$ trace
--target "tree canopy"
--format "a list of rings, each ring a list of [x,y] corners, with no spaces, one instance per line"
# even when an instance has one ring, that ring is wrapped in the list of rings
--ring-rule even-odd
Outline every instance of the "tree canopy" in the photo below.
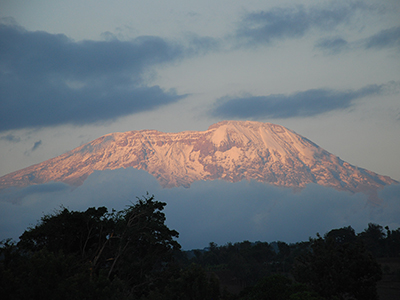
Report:
[[[165,216],[162,211],[167,203],[156,201],[152,196],[138,199],[137,203],[119,212],[108,212],[106,207],[90,208],[83,212],[70,211],[65,207],[54,214],[44,216],[36,226],[25,231],[16,245],[7,240],[0,251],[3,258],[1,269],[1,294],[12,299],[42,299],[59,298],[72,299],[74,295],[81,299],[110,299],[117,296],[129,299],[146,294],[152,286],[159,284],[162,278],[161,274],[172,260],[173,251],[181,248],[176,239],[179,233],[165,226]]]
[[[208,248],[201,250],[181,251],[177,241],[178,232],[165,226],[166,217],[163,211],[166,203],[157,201],[148,194],[120,211],[110,211],[105,207],[91,207],[84,211],[71,211],[64,207],[52,214],[43,216],[36,226],[29,228],[22,234],[18,243],[8,240],[2,242],[0,248],[0,294],[2,299],[97,299],[186,300],[219,299],[234,300],[267,299],[315,300],[332,299],[377,299],[376,284],[381,277],[382,271],[376,261],[377,257],[400,257],[400,229],[394,230],[372,223],[362,232],[357,235],[351,226],[332,230],[323,236],[318,235],[308,241],[290,244],[280,241],[271,243],[246,241],[219,246],[211,241]]]
[[[376,289],[376,284],[381,278],[381,271],[380,267],[372,255],[361,242],[353,240],[353,230],[350,228],[344,228],[338,231],[332,231],[323,238],[319,236],[315,239],[310,239],[310,251],[298,257],[294,272],[295,280],[308,284],[312,289],[328,299],[350,299],[371,300],[378,299]]]

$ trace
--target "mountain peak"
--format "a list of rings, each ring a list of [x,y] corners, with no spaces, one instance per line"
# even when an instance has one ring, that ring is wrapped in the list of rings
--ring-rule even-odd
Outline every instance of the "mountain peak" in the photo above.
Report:
[[[213,124],[209,126],[208,130],[215,128],[217,128],[223,126],[230,126],[249,127],[259,127],[267,125],[272,123],[266,123],[254,121],[249,121],[229,120],[225,120]]]
[[[114,169],[131,167],[144,170],[155,176],[163,187],[188,186],[195,181],[220,179],[233,182],[244,180],[254,180],[278,186],[301,188],[310,183],[333,187],[339,190],[345,190],[353,192],[374,191],[388,184],[397,183],[393,179],[349,164],[291,130],[277,124],[248,121],[223,121],[212,125],[205,131],[187,131],[176,133],[165,133],[155,130],[147,130],[112,133],[108,134],[59,156],[36,165],[11,173],[0,178],[0,189],[14,186],[21,187],[53,181],[59,181],[74,185],[81,185],[87,177],[96,170]]]

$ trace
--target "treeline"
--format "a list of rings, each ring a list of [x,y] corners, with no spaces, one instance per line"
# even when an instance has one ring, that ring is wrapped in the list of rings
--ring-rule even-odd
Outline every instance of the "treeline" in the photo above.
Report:
[[[370,223],[366,229],[357,235],[351,226],[332,230],[323,236],[317,234],[317,238],[312,238],[308,241],[290,244],[280,241],[271,243],[259,242],[252,243],[248,241],[233,244],[229,243],[220,247],[212,242],[206,250],[195,250],[189,251],[188,262],[197,264],[217,275],[222,285],[240,293],[237,299],[377,299],[376,284],[381,278],[383,272],[377,262],[379,258],[389,258],[400,257],[400,229],[394,230]],[[385,272],[395,272],[400,283],[400,269],[394,270],[389,269]],[[271,298],[260,296],[267,294],[276,296]]]
[[[179,233],[166,227],[163,210],[166,204],[155,200],[153,196],[145,196],[122,211],[108,211],[105,207],[90,208],[83,212],[71,211],[64,207],[54,214],[43,216],[36,226],[29,228],[22,234],[18,243],[8,240],[2,242],[0,249],[0,294],[2,299],[140,299],[144,300],[161,299],[288,299],[297,300],[324,299],[377,299],[376,284],[382,276],[382,271],[376,259],[383,257],[400,257],[400,229],[394,230],[375,224],[369,224],[365,230],[357,235],[351,227],[337,228],[322,236],[318,235],[308,241],[291,244],[279,241],[271,243],[259,242],[252,243],[248,241],[220,246],[211,242],[208,248],[201,250],[182,251],[176,240]]]

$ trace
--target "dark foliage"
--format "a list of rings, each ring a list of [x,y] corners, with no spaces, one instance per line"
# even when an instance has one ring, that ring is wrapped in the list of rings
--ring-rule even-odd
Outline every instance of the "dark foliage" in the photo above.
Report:
[[[294,283],[288,278],[282,275],[277,274],[275,275],[269,276],[262,279],[253,287],[247,289],[241,293],[240,298],[242,300],[286,300],[290,299],[295,300],[295,299],[302,300],[315,300],[322,299],[318,294],[312,291],[306,286],[298,283]]]
[[[166,203],[155,201],[153,196],[145,196],[124,210],[109,212],[105,207],[90,208],[83,212],[70,211],[64,207],[52,215],[44,216],[36,226],[25,231],[17,244],[9,240],[3,241],[0,248],[0,299],[140,299],[144,300],[171,299],[183,300],[220,299],[232,300],[267,299],[311,300],[330,299],[376,299],[376,283],[382,274],[375,258],[400,257],[400,229],[394,230],[375,224],[369,224],[367,229],[357,235],[351,226],[332,230],[323,237],[319,236],[306,242],[288,244],[280,241],[271,243],[247,241],[219,246],[213,242],[204,250],[181,251],[176,239],[179,234],[165,225],[165,216],[163,212]]]
[[[165,224],[165,216],[163,210],[165,203],[154,201],[154,197],[144,197],[123,211],[108,213],[106,208],[90,208],[84,212],[74,212],[65,208],[53,215],[43,217],[38,225],[25,231],[17,245],[7,240],[1,249],[2,261],[0,267],[1,284],[0,292],[4,299],[134,299],[146,294],[154,287],[163,284],[163,274],[172,262],[173,252],[179,250],[180,246],[174,239],[178,236],[177,232],[168,228]]]
[[[217,274],[223,287],[239,287],[243,293],[235,299],[281,299],[319,299],[377,299],[376,283],[381,279],[382,273],[381,269],[377,262],[377,258],[388,257],[400,257],[400,229],[392,230],[386,227],[386,234],[381,226],[374,224],[369,224],[367,229],[357,235],[351,226],[331,230],[323,237],[319,236],[306,242],[287,244],[281,241],[270,243],[257,242],[251,243],[247,241],[238,243],[219,246],[212,242],[206,250],[196,250],[188,252],[190,262],[197,263],[210,272]],[[268,298],[265,294],[271,294],[270,286],[281,286],[284,293],[272,298]],[[287,279],[273,277],[277,275],[282,276]],[[297,280],[292,282],[289,278]]]
[[[347,242],[347,237],[351,237],[351,234],[343,239],[343,235],[328,234],[326,238],[319,237],[311,240],[311,251],[299,257],[294,270],[294,275],[297,281],[305,283],[322,296],[328,299],[360,299],[369,300],[378,299],[376,289],[376,284],[381,278],[381,272],[380,267],[371,253],[367,251],[365,247],[362,243],[357,241],[351,242]]]
[[[192,263],[189,267],[169,274],[168,283],[162,287],[151,291],[145,299],[148,300],[191,300],[214,299],[220,299],[220,287],[219,282],[214,273],[208,274],[201,266]]]

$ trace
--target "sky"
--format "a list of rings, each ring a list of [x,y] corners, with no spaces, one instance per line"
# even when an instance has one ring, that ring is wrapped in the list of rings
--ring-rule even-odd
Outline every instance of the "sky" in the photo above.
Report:
[[[400,19],[400,2],[396,0],[336,1],[307,0],[293,1],[237,1],[233,0],[193,1],[140,1],[116,0],[110,1],[2,0],[0,7],[0,176],[57,156],[108,133],[147,129],[174,132],[189,130],[206,130],[210,125],[223,120],[250,120],[275,123],[293,130],[349,163],[400,180]]]

